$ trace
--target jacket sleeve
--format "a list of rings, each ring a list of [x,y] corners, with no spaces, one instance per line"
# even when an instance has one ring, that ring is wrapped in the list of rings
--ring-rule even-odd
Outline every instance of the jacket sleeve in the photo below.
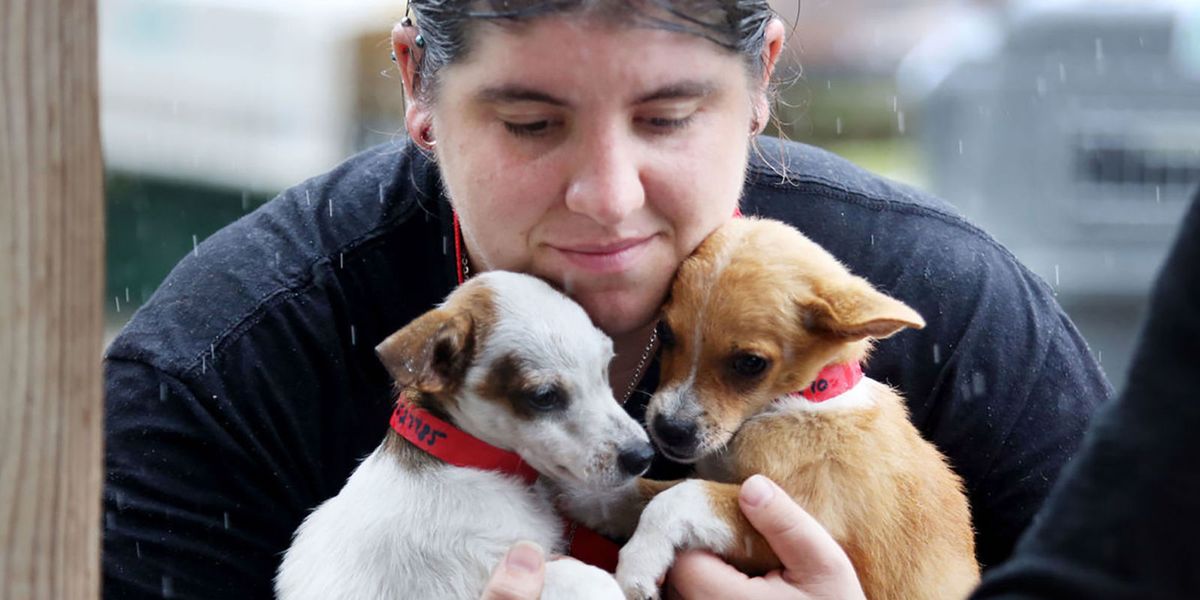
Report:
[[[1195,541],[1200,535],[1200,523],[1195,516],[1200,490],[1200,473],[1193,464],[1200,453],[1200,408],[1195,391],[1196,358],[1200,355],[1200,196],[1195,201],[1151,298],[1149,317],[1138,344],[1125,390],[1118,400],[1101,408],[1077,458],[1070,464],[1032,527],[1023,537],[1012,560],[989,573],[975,598],[1194,598],[1200,591],[1200,572],[1196,568]]]
[[[104,494],[103,564],[105,598],[271,598],[271,578],[263,576],[276,568],[278,548],[286,547],[291,531],[288,521],[280,518],[279,486],[250,459],[210,404],[216,397],[202,389],[136,361],[110,359],[105,363],[106,409],[106,482]]]

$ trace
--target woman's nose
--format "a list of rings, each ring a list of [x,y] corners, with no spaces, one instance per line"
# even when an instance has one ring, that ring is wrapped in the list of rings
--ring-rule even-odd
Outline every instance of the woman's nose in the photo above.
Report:
[[[592,143],[581,144],[575,162],[576,168],[566,190],[566,205],[569,210],[586,216],[603,225],[615,226],[644,205],[645,197],[640,170],[633,146],[623,141],[620,134],[596,135]]]

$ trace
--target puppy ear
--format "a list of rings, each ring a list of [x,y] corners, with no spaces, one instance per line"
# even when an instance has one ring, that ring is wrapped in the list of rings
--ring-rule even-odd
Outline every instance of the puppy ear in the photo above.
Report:
[[[823,297],[815,298],[804,304],[803,311],[806,328],[819,333],[843,339],[886,338],[906,328],[922,329],[926,324],[917,312],[902,302],[875,290],[866,281],[856,278],[846,285],[820,292]]]
[[[470,362],[474,347],[473,330],[474,324],[470,315],[465,311],[440,308],[428,312],[387,338],[375,348],[381,361],[398,385],[403,388],[413,388],[423,392],[434,393],[452,388],[462,379]]]

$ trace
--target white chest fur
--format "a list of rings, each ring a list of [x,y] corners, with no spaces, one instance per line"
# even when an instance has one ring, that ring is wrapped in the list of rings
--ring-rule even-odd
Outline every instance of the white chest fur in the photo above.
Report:
[[[317,508],[300,527],[276,577],[276,594],[281,599],[454,598],[478,598],[488,575],[514,542],[522,539],[535,541],[551,551],[561,544],[562,526],[541,488],[530,488],[518,480],[493,473],[450,467],[427,468],[411,473],[381,450],[377,450],[359,466],[340,493]]]

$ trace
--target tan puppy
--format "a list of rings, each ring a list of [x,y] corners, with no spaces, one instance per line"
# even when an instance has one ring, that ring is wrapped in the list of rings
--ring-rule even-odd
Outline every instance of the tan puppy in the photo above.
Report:
[[[869,599],[963,598],[980,579],[968,506],[961,483],[944,458],[910,423],[904,402],[895,391],[856,372],[869,351],[872,338],[885,338],[907,327],[923,328],[923,319],[908,306],[881,293],[845,269],[832,256],[790,226],[773,221],[743,217],[717,230],[681,267],[659,325],[663,351],[660,388],[646,411],[650,433],[665,454],[679,461],[696,463],[698,475],[710,481],[690,480],[657,494],[642,513],[636,532],[621,552],[617,577],[628,597],[652,597],[679,549],[710,548],[747,573],[762,573],[780,566],[776,557],[739,511],[738,484],[757,472],[773,479],[830,531],[852,560]],[[653,493],[656,487],[642,484],[641,493]],[[808,389],[812,399],[798,395]]]

